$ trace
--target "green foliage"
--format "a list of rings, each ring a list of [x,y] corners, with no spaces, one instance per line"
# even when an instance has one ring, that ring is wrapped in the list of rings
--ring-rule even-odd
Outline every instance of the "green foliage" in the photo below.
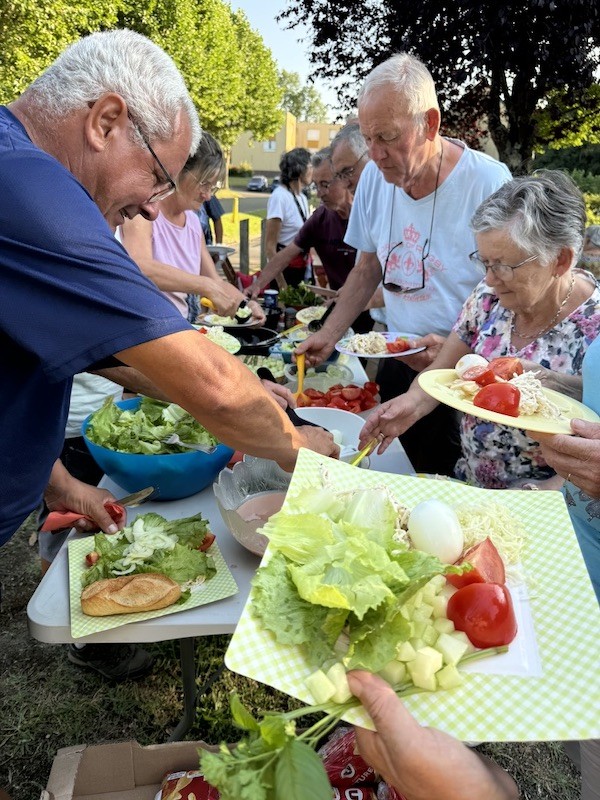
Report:
[[[328,109],[322,100],[318,91],[314,86],[303,84],[298,73],[282,70],[279,74],[279,85],[283,93],[281,104],[282,108],[295,116],[298,121],[308,122],[327,123],[329,114]]]
[[[41,3],[37,0],[0,0],[0,102],[9,102],[18,96],[68,44],[85,34],[104,29],[128,27],[149,37],[169,53],[183,74],[200,116],[203,127],[215,136],[225,149],[229,149],[243,131],[249,130],[258,141],[272,136],[281,125],[283,116],[279,106],[281,97],[275,62],[258,33],[251,29],[243,12],[233,12],[226,0],[140,0],[134,3],[129,0],[105,0],[101,3],[91,0],[50,0]]]
[[[596,224],[594,225],[600,224],[600,192],[594,193],[584,193],[584,197],[586,204],[587,224],[589,225]]]
[[[545,99],[544,107],[535,111],[534,118],[536,129],[536,149],[541,152],[544,146],[554,149],[600,143],[600,85],[595,83],[576,95],[566,89],[553,90]]]
[[[590,144],[577,147],[570,147],[557,150],[549,148],[535,157],[534,168],[563,169],[571,173],[578,171],[584,174],[600,175],[600,144]],[[581,189],[585,188],[578,183]]]
[[[253,173],[252,166],[247,162],[241,162],[239,166],[232,165],[229,169],[229,175],[236,177],[250,177]]]
[[[305,25],[313,64],[322,78],[335,81],[342,101],[349,111],[354,107],[358,88],[371,69],[395,52],[407,51],[420,57],[432,71],[443,108],[445,126],[461,133],[470,131],[474,119],[485,124],[503,160],[514,170],[521,171],[528,168],[536,140],[535,112],[552,92],[568,88],[573,95],[592,84],[599,62],[600,26],[600,4],[595,0],[537,0],[531,3],[499,3],[495,1],[441,3],[436,0],[338,0],[293,0],[280,17],[292,26]],[[465,91],[472,93],[468,105],[460,103]]]

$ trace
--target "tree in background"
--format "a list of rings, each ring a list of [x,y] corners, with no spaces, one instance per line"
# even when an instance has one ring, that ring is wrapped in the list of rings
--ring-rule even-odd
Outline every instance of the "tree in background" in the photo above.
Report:
[[[275,62],[258,33],[252,30],[243,12],[235,12],[222,0],[138,0],[135,4],[125,0],[71,0],[67,3],[62,0],[0,0],[0,102],[11,102],[72,41],[91,32],[118,27],[127,27],[149,37],[170,54],[183,74],[199,113],[202,125],[228,150],[243,131],[250,130],[255,138],[260,140],[273,136],[281,124],[282,116],[279,106],[281,95]]]
[[[302,83],[299,73],[285,70],[281,70],[278,80],[283,96],[281,103],[282,108],[295,116],[297,120],[305,122],[327,123],[329,115],[329,111],[316,88],[311,85]]]
[[[395,52],[407,51],[420,57],[432,71],[444,110],[444,128],[463,132],[473,125],[473,118],[486,127],[502,159],[515,172],[526,170],[530,165],[536,141],[535,112],[553,91],[567,90],[570,104],[576,103],[590,86],[599,63],[600,27],[600,4],[595,0],[533,0],[529,2],[446,2],[440,0],[340,0],[290,0],[287,9],[280,17],[294,27],[299,24],[306,25],[312,44],[311,60],[323,78],[329,78],[340,86],[340,100],[348,109],[354,106],[359,85],[371,69]]]

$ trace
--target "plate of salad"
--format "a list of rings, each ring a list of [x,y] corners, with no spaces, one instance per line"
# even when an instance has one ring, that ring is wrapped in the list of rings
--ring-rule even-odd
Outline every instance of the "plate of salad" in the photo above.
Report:
[[[357,356],[364,358],[394,358],[412,355],[424,351],[426,347],[411,348],[411,342],[416,336],[408,333],[396,332],[378,332],[372,331],[364,334],[357,334],[341,339],[335,346],[340,353]]]
[[[481,360],[463,370],[460,360],[454,369],[429,370],[418,374],[418,382],[422,389],[435,399],[462,412],[502,425],[537,432],[572,434],[570,420],[576,418],[599,423],[600,418],[594,411],[573,398],[542,386],[534,371],[526,371],[517,357],[500,357],[488,362],[480,356],[475,357]]]
[[[569,738],[598,738],[600,726],[594,705],[581,700],[600,692],[599,661],[600,612],[562,497],[558,493],[494,492],[450,482],[356,470],[344,464],[302,449],[282,510],[268,522],[270,542],[226,656],[227,667],[315,706],[324,686],[317,673],[325,674],[337,695],[344,682],[335,683],[331,670],[361,667],[385,673],[421,724],[438,727],[461,739],[475,741],[555,740]],[[506,583],[476,582],[458,589],[446,587],[445,573],[459,577],[472,571],[464,563],[448,568],[448,560],[408,547],[399,533],[404,513],[432,499],[449,505],[480,548],[490,538],[505,563]],[[496,622],[482,619],[484,638],[458,656],[454,644],[438,638],[472,632],[469,608],[451,599],[465,593],[502,595],[503,610],[512,602],[515,617],[502,622],[500,634],[507,644],[492,648]],[[326,703],[351,723],[372,727],[362,708],[332,696]],[[469,565],[486,572],[486,558],[470,555]],[[409,645],[418,654],[418,668],[410,667]],[[422,527],[427,534],[436,529],[431,523]],[[273,602],[278,610],[268,618]],[[557,564],[561,589],[557,592]]]
[[[208,522],[200,514],[176,520],[168,520],[156,513],[150,512],[138,516],[122,530],[110,537],[102,533],[72,540],[68,544],[71,624],[72,636],[77,638],[94,633],[204,605],[230,596],[238,592],[237,586],[208,527]],[[99,617],[85,615],[81,609],[80,597],[82,589],[101,579],[144,573],[153,572],[166,575],[181,585],[183,594],[178,602],[160,610]]]

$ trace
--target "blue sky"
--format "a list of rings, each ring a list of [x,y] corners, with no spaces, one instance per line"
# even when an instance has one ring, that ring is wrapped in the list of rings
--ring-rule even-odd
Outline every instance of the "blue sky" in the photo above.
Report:
[[[230,0],[231,7],[235,10],[242,9],[245,13],[251,25],[262,37],[266,45],[270,49],[279,68],[299,73],[305,81],[312,70],[308,56],[308,40],[304,44],[302,28],[286,30],[277,23],[275,17],[286,8],[286,0]],[[331,119],[335,118],[337,110],[336,95],[325,83],[316,80],[312,82],[319,92],[323,100],[333,111]]]

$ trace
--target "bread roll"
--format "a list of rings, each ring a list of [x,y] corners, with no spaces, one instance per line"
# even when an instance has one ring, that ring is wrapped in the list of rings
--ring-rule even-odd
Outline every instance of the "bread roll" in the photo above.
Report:
[[[84,589],[81,596],[81,605],[83,613],[92,616],[103,616],[117,614],[123,614],[161,609],[173,604],[181,597],[181,589],[180,585],[165,575],[156,573],[146,573],[101,580],[95,582]]]

